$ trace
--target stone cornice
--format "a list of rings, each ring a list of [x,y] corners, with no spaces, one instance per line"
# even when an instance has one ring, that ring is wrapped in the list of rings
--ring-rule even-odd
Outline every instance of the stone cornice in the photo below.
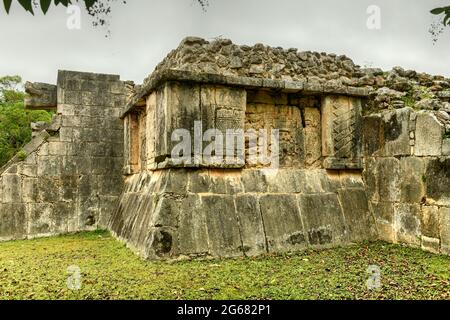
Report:
[[[137,106],[142,106],[146,97],[160,86],[166,82],[174,81],[231,86],[252,89],[267,89],[278,90],[283,92],[313,94],[335,94],[360,97],[367,97],[370,91],[370,87],[355,87],[343,85],[332,80],[320,82],[315,79],[313,80],[306,79],[305,81],[279,80],[249,77],[231,76],[218,74],[202,73],[198,73],[190,71],[169,69],[153,73],[151,79],[144,84],[130,99],[124,108],[120,117],[123,118]]]

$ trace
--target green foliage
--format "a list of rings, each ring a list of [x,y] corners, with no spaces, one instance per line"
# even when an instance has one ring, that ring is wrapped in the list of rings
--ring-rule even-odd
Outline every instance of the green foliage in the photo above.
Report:
[[[21,6],[27,11],[34,15],[34,8],[40,7],[41,11],[45,14],[47,13],[52,3],[56,6],[60,4],[66,7],[72,4],[84,3],[87,13],[93,18],[92,25],[95,27],[109,27],[110,23],[109,21],[112,9],[112,3],[117,0],[106,0],[102,1],[98,0],[18,0]],[[196,0],[204,12],[206,9],[209,4],[208,0]],[[12,0],[3,0],[4,7],[7,13],[9,14],[11,7]],[[127,4],[126,0],[121,0],[122,4]],[[108,37],[110,33],[109,29],[105,36]]]
[[[0,299],[102,299],[106,300],[115,299],[242,299],[246,300],[311,299],[448,299],[450,275],[449,270],[450,257],[432,254],[416,249],[379,242],[316,251],[310,250],[292,254],[267,255],[259,257],[200,261],[182,261],[173,263],[144,261],[106,232],[95,232],[24,241],[0,243]],[[370,265],[378,265],[381,271],[381,289],[369,291],[366,285],[369,274],[367,270]],[[67,272],[68,266],[79,266],[81,273],[81,289],[73,291],[67,288],[67,279],[72,274]]]
[[[95,4],[100,1],[98,0],[39,0],[39,4],[42,12],[45,14],[48,12],[49,8],[53,2],[55,6],[61,4],[66,7],[74,3],[80,2],[84,2],[87,11],[91,14],[95,14],[93,9]],[[33,7],[37,7],[37,0],[18,0],[18,1],[24,9],[34,15],[34,11]],[[209,4],[208,0],[196,0],[205,12]],[[11,6],[12,0],[3,0],[5,10],[9,14]],[[109,6],[105,6],[105,4],[100,4],[99,8],[101,13],[102,12],[106,13],[110,10]],[[126,3],[126,0],[121,2]]]
[[[435,15],[439,15],[443,14],[443,18],[442,22],[444,26],[450,26],[450,6],[448,6],[444,7],[436,8],[430,11],[431,13]]]
[[[405,96],[401,97],[401,99],[405,104],[406,107],[409,107],[414,108],[416,100],[415,102],[415,100],[410,92],[408,92]]]
[[[27,155],[27,154],[24,150],[20,150],[17,154],[17,156],[20,161],[24,161],[26,159]]]
[[[413,86],[406,94],[405,96],[401,97],[401,99],[405,104],[406,107],[416,108],[416,103],[422,100],[427,99],[431,99],[434,97],[433,94],[429,88],[424,86]]]
[[[433,95],[430,89],[430,88],[423,86],[418,86],[417,89],[419,100],[428,99],[434,98],[433,97]]]
[[[24,9],[32,14],[34,14],[33,6],[35,6],[36,1],[30,0],[17,0]],[[46,14],[52,2],[52,0],[39,0],[40,7],[43,13]],[[53,0],[54,6],[61,4],[66,7],[74,2],[78,2],[79,1],[67,0]],[[85,0],[81,1],[84,2],[87,10],[89,11],[94,5],[99,0]],[[10,11],[12,0],[3,0],[5,10],[8,14]]]
[[[446,139],[450,139],[450,132],[447,132],[443,134],[443,138]]]
[[[23,101],[26,94],[18,89],[22,79],[18,76],[7,76],[5,77],[0,77],[0,166],[2,166],[18,152],[25,144],[31,140],[32,131],[30,125],[31,122],[36,122],[43,121],[47,122],[51,120],[52,116],[50,112],[37,110],[25,110]]]

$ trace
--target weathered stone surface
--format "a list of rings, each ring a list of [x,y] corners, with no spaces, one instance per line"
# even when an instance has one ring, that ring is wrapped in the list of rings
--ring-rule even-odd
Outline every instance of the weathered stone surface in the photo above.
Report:
[[[426,163],[423,159],[415,157],[407,157],[401,159],[400,163],[401,171],[401,181],[400,185],[401,197],[401,201],[407,203],[419,203],[425,195],[426,189],[425,182],[425,167]]]
[[[246,193],[256,192],[261,193],[267,192],[268,188],[267,179],[266,181],[266,176],[263,171],[259,170],[243,170],[242,177],[243,186]]]
[[[422,236],[425,236],[429,238],[439,238],[439,208],[435,206],[422,206],[421,225],[421,232]]]
[[[56,109],[57,105],[57,86],[43,83],[36,83],[26,82],[25,87],[25,91],[31,96],[25,99],[25,108],[30,109]]]
[[[377,220],[375,223],[376,225],[378,236],[380,240],[392,243],[396,243],[396,232],[394,227],[393,224],[382,221]]]
[[[342,209],[344,215],[345,223],[348,229],[348,233],[349,241],[356,242],[367,240],[376,239],[376,233],[374,225],[374,220],[369,210],[366,194],[364,189],[341,189],[339,192],[339,199]]]
[[[401,174],[400,161],[395,158],[380,158],[378,161],[376,177],[377,178],[377,182],[379,201],[387,202],[389,201],[394,202],[400,200],[401,192],[400,187],[402,175]]]
[[[342,96],[326,96],[322,102],[322,155],[332,159],[324,162],[324,166],[328,169],[357,169],[362,168],[362,162],[358,161],[361,156],[362,143],[361,138],[361,128],[362,124],[361,109],[361,102],[359,99]]]
[[[361,69],[346,57],[270,47],[259,44],[253,47],[237,46],[224,39],[212,42],[197,38],[188,38],[159,65],[155,73],[140,86],[120,81],[119,76],[60,71],[57,86],[35,84],[26,86],[33,97],[27,102],[29,106],[56,107],[58,113],[49,125],[35,127],[34,138],[19,155],[0,171],[0,241],[94,229],[103,225],[143,257],[153,259],[170,259],[184,257],[227,257],[325,247],[376,239],[419,246],[428,251],[448,253],[449,243],[446,210],[450,203],[447,135],[450,131],[448,102],[445,93],[450,87],[450,80],[398,68],[388,72],[376,69]],[[270,140],[258,150],[248,140],[239,144],[225,142],[223,149],[213,135],[202,137],[209,129],[234,130],[232,140],[245,135],[241,130],[279,130],[278,140]],[[191,143],[183,152],[192,162],[177,163],[171,153],[178,142],[171,136],[176,129],[183,129]],[[213,163],[203,156],[195,159],[206,148],[216,146],[214,157],[231,150],[237,161],[231,164],[216,158]],[[272,163],[251,162],[249,155],[255,151],[267,154]],[[411,105],[426,110],[418,112],[406,107]],[[268,154],[278,149],[280,154]]]
[[[430,238],[422,235],[422,241],[421,246],[422,250],[427,251],[438,254],[439,252],[440,254],[440,240],[435,238]]]
[[[277,171],[264,173],[266,182],[268,186],[268,193],[300,193],[304,189],[305,181],[301,178],[305,177],[304,172],[300,170],[275,170]]]
[[[267,252],[266,236],[265,235],[264,226],[258,200],[256,197],[249,195],[240,195],[235,198],[236,213],[239,223],[241,237],[242,241],[243,251],[246,256],[251,256],[261,254]]]
[[[373,115],[369,116],[365,116],[363,122],[363,133],[362,131],[363,138],[363,151],[366,156],[379,155],[383,153],[385,145],[384,131],[384,127],[385,123],[383,119],[380,115]]]
[[[332,244],[340,244],[348,241],[348,231],[346,228],[343,213],[336,194],[325,194],[305,195],[299,195],[299,204],[304,223],[304,227],[307,237],[309,245],[320,246],[328,246]]]
[[[162,257],[169,257],[173,249],[176,244],[176,238],[174,238],[173,230],[169,228],[161,227],[151,227],[148,236],[145,241],[149,245],[145,249],[145,257],[149,258]]]
[[[425,174],[424,179],[426,179],[426,192],[427,196],[435,201],[441,205],[450,205],[450,158],[438,158],[429,161],[426,170]]]
[[[258,90],[260,91],[249,91],[247,101],[247,106],[245,110],[245,127],[246,133],[253,131],[258,137],[258,144],[263,134],[267,135],[267,140],[266,144],[257,150],[247,147],[246,167],[267,167],[274,161],[271,158],[274,145],[271,135],[274,129],[279,130],[279,137],[278,142],[279,156],[279,167],[283,168],[288,167],[303,168],[305,165],[305,159],[307,151],[305,148],[305,135],[303,127],[303,123],[306,125],[303,114],[300,108],[288,103],[288,95],[283,93]],[[256,154],[256,150],[271,160],[270,164],[260,163],[263,161],[252,161],[249,158],[250,151]],[[317,150],[309,150],[316,155]],[[309,147],[315,148],[314,144]]]
[[[420,246],[421,215],[420,206],[418,205],[414,205],[399,203],[394,208],[395,219],[394,223],[394,227],[396,231],[396,237],[397,241],[413,245]]]
[[[450,208],[446,207],[441,207],[439,211],[440,225],[440,230],[441,248],[441,252],[446,254],[450,254]]]
[[[223,174],[224,171],[173,169],[153,173],[150,180],[147,174],[132,175],[128,182],[118,208],[110,221],[110,227],[119,238],[126,239],[129,245],[144,256],[150,258],[175,258],[179,256],[199,257],[216,256],[257,255],[268,251],[273,252],[296,250],[307,246],[318,247],[370,238],[373,234],[374,227],[368,224],[369,212],[362,188],[361,176],[356,173],[342,173],[337,182],[322,170],[303,170],[281,169],[273,176],[262,170],[245,170],[231,174]],[[265,189],[248,191],[242,188],[230,188],[229,184],[241,185],[245,177],[256,172],[264,178]],[[135,225],[141,226],[138,230],[150,230],[147,237],[136,236]],[[309,234],[304,231],[303,223],[308,223]],[[147,193],[155,194],[152,201],[146,197]],[[187,184],[183,181],[182,176],[190,178]],[[343,213],[339,202],[345,203]],[[153,202],[153,206],[142,203]],[[361,238],[364,233],[369,238]]]
[[[378,189],[378,162],[376,158],[365,158],[365,167],[363,171],[362,176],[364,183],[366,187],[367,196],[369,201],[376,201],[376,202],[380,201]]]
[[[442,155],[445,156],[450,156],[450,139],[444,139],[442,143]]]
[[[260,206],[263,219],[268,248],[269,252],[278,252],[301,249],[306,247],[308,242],[307,235],[305,232],[299,210],[297,199],[295,196],[289,195],[265,195],[260,198]]]
[[[225,179],[218,178],[210,175],[210,172],[207,170],[201,170],[203,171],[193,172],[189,175],[189,192],[194,193],[207,193],[226,194],[227,189],[226,188],[226,183]]]
[[[305,160],[307,167],[318,167],[321,165],[319,163],[322,155],[321,148],[322,143],[321,142],[321,117],[319,108],[314,108],[307,107],[305,110],[305,127],[304,131],[305,135],[305,153],[306,151]]]
[[[25,238],[27,234],[27,226],[26,215],[27,217],[26,209],[24,204],[10,203],[6,204],[4,203],[0,205],[0,241],[8,240],[21,239]]]
[[[344,189],[349,188],[365,188],[365,186],[361,172],[356,170],[354,171],[339,171],[339,176],[340,184],[335,185],[333,186],[334,183],[333,180],[330,180],[330,185],[332,186],[330,190],[330,191],[334,191],[339,189],[342,188]],[[327,172],[329,177],[330,177],[330,172]]]
[[[2,196],[2,202],[5,203],[19,203],[21,202],[22,190],[21,191],[22,181],[21,176],[20,176],[16,174],[6,174],[2,176],[3,189]]]
[[[421,112],[417,115],[416,126],[416,132],[415,155],[420,156],[440,156],[442,152],[442,146],[443,134],[444,132],[442,127],[434,115],[430,113]]]
[[[384,154],[387,156],[404,156],[412,154],[411,153],[409,133],[410,135],[410,127],[409,125],[411,109],[409,108],[404,108],[402,109],[398,109],[388,112],[384,114],[384,138],[382,139],[385,143],[385,150]]]
[[[393,224],[394,218],[394,203],[390,202],[371,202],[372,211],[374,216],[376,220],[387,223],[388,224]]]
[[[121,82],[117,76],[102,75],[64,71],[59,71],[57,86],[36,83],[32,84],[28,83],[25,90],[32,96],[25,101],[28,108],[57,109],[58,114],[45,129],[34,135],[33,139],[23,149],[27,159],[15,159],[16,164],[9,164],[2,174],[2,189],[0,203],[0,211],[9,208],[9,216],[23,219],[10,224],[10,233],[9,237],[2,221],[0,224],[5,232],[5,238],[16,238],[45,236],[75,231],[95,229],[108,219],[102,215],[110,216],[112,207],[122,191],[123,181],[120,170],[122,162],[121,152],[110,152],[115,148],[123,148],[122,125],[117,123],[117,112],[112,112],[114,101],[119,101],[121,94],[109,92],[112,85],[117,89]],[[29,226],[18,233],[16,225]],[[9,203],[15,205],[8,207]]]
[[[229,256],[237,256],[242,255],[242,245],[237,218],[234,208],[233,198],[230,196],[210,195],[212,196],[201,196],[202,208],[205,212],[209,243],[209,248],[212,255],[220,257]]]
[[[321,193],[336,192],[338,186],[333,183],[329,178],[329,177],[324,170],[301,170],[298,177],[293,176],[300,181],[296,183],[300,183],[302,193],[306,194]]]

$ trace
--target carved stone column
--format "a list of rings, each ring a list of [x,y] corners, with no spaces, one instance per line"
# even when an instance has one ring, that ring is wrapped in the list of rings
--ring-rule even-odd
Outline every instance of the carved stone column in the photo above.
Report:
[[[361,99],[351,97],[330,95],[323,98],[322,103],[322,153],[325,158],[323,166],[327,169],[335,169],[339,170],[346,169],[362,169],[361,146],[361,125],[362,121],[361,110]]]

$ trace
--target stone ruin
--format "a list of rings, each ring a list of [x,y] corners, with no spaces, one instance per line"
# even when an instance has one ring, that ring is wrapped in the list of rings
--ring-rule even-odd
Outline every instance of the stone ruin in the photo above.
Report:
[[[56,85],[27,82],[26,89],[30,96],[25,102],[27,108],[46,109],[57,111],[51,124],[34,124],[34,138],[0,172],[0,240],[25,239],[100,228],[106,228],[141,256],[151,259],[173,259],[191,257],[230,257],[338,246],[373,240],[407,244],[437,253],[450,254],[450,79],[395,67],[392,71],[360,68],[345,56],[270,47],[260,44],[253,46],[239,46],[226,39],[211,41],[188,37],[164,59],[142,85],[120,80],[119,76],[65,71],[59,71]],[[200,138],[207,129],[260,130],[279,129],[279,161],[276,169],[248,161],[252,147],[226,143],[222,148],[232,151],[241,160],[231,165],[223,162],[211,163],[200,158],[193,162],[180,163],[174,160],[172,152],[177,143],[171,134],[179,127]],[[193,148],[183,155],[195,156]],[[200,133],[195,124],[201,123]]]

